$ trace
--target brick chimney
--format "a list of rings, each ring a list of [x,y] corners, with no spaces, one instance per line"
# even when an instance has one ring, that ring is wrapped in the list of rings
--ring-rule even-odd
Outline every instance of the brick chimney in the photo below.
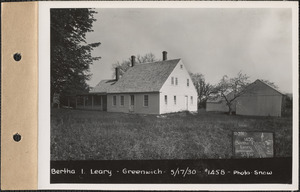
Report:
[[[115,80],[118,81],[119,79],[119,68],[117,66],[115,69]]]
[[[135,56],[132,55],[131,58],[131,66],[132,68],[135,64]]]
[[[167,60],[167,51],[163,51],[162,53],[163,55],[163,61]]]

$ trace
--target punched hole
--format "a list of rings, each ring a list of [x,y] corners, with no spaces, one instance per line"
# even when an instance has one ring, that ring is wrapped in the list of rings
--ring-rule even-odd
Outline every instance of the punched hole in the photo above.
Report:
[[[16,61],[20,61],[21,59],[21,54],[19,53],[15,53],[13,56],[14,60]]]
[[[21,135],[20,135],[17,133],[13,135],[13,137],[14,141],[19,142],[21,139]]]

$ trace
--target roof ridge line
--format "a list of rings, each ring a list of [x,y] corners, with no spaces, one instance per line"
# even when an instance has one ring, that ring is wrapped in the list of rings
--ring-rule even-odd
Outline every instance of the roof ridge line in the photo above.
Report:
[[[177,60],[181,60],[181,58],[179,58],[175,59],[164,60],[149,62],[139,63],[135,63],[134,67],[135,66],[139,66],[143,64],[147,64],[151,63],[156,64],[154,63],[164,62]]]

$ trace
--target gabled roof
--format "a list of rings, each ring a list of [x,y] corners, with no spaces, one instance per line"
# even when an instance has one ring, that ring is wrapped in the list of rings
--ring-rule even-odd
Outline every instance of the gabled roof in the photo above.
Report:
[[[110,80],[101,80],[91,91],[90,89],[90,93],[107,93],[108,91],[112,86],[113,85],[116,83],[116,80],[114,79]]]
[[[124,93],[147,92],[158,92],[161,88],[177,64],[179,63],[180,59],[175,59],[173,60],[168,60],[142,64],[135,65],[134,67],[129,68],[117,82],[112,86],[110,86],[108,93]]]
[[[264,84],[277,92],[282,95],[286,95],[284,94],[280,91],[273,87],[263,81],[259,79],[257,79],[254,83],[258,81]]]

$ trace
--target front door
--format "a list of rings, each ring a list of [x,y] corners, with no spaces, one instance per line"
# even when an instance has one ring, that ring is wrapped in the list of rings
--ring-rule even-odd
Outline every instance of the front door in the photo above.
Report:
[[[188,96],[185,96],[185,105],[186,109],[184,110],[188,110]]]
[[[130,95],[130,101],[129,108],[129,112],[134,112],[134,95]]]

